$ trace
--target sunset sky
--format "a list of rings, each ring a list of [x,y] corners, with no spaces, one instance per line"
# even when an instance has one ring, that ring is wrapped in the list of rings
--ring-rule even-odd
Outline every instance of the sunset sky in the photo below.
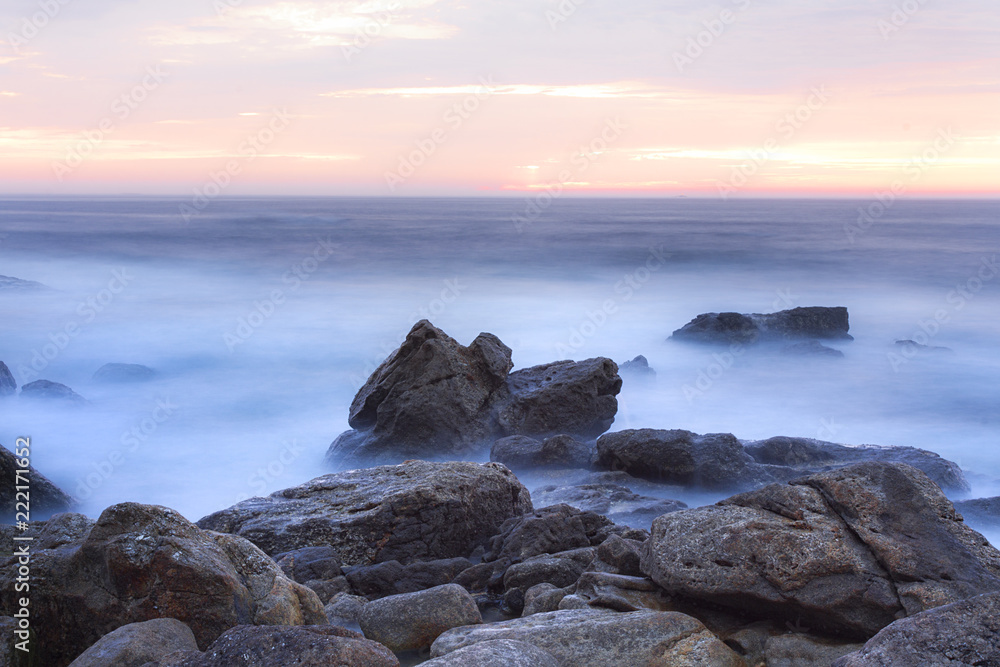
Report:
[[[0,192],[11,194],[138,193],[187,195],[208,188],[228,195],[285,194],[410,196],[520,194],[554,188],[597,194],[720,196],[868,196],[894,187],[910,195],[996,196],[1000,190],[1000,15],[995,0],[725,0],[721,3],[588,0],[288,0],[4,0],[0,16]]]

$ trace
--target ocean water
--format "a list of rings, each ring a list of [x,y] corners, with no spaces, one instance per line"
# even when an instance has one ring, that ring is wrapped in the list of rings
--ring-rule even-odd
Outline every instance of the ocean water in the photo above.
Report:
[[[12,448],[16,436],[31,435],[35,467],[80,500],[82,511],[95,517],[107,505],[127,500],[169,505],[194,520],[246,497],[266,494],[323,474],[325,449],[347,426],[347,407],[363,380],[423,316],[466,345],[482,330],[494,333],[513,349],[515,369],[565,358],[611,357],[620,363],[644,354],[658,374],[653,384],[626,379],[614,428],[682,428],[700,432],[731,432],[744,440],[791,434],[851,444],[911,445],[936,451],[967,469],[975,497],[1000,494],[1000,278],[995,264],[1000,248],[1000,203],[985,201],[900,201],[886,209],[873,202],[838,200],[557,199],[219,199],[186,220],[179,210],[185,199],[116,198],[0,199],[0,274],[43,283],[47,290],[0,289],[0,356],[21,384],[40,378],[67,384],[91,402],[83,408],[0,400],[0,443]],[[699,313],[724,310],[763,313],[809,305],[848,306],[855,342],[834,344],[847,355],[840,360],[746,353],[739,355],[665,341],[668,336]],[[155,382],[126,385],[95,384],[92,374],[106,362],[143,363],[160,372]],[[892,343],[901,338],[953,349],[905,356]]]

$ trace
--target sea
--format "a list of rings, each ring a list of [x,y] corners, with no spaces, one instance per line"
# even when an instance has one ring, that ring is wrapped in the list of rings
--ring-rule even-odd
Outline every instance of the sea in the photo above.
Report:
[[[516,369],[563,359],[610,357],[620,364],[642,354],[657,374],[652,382],[626,375],[614,429],[663,428],[732,433],[745,441],[786,434],[849,444],[903,445],[928,449],[958,463],[967,473],[974,497],[1000,496],[1000,202],[986,200],[636,199],[545,196],[497,198],[221,198],[193,207],[187,199],[142,197],[10,198],[0,199],[0,275],[36,283],[0,280],[0,355],[21,385],[41,378],[67,385],[86,399],[87,405],[0,399],[0,444],[12,449],[17,437],[30,436],[33,466],[77,499],[79,511],[95,517],[110,504],[132,501],[170,506],[193,520],[252,496],[265,495],[331,471],[323,456],[336,436],[347,429],[348,408],[358,388],[419,319],[427,319],[465,345],[481,332],[496,333],[512,350]],[[770,313],[800,306],[846,306],[854,341],[828,343],[846,355],[838,359],[700,347],[667,340],[671,333],[702,312]],[[158,372],[151,382],[121,384],[97,383],[93,374],[106,363],[143,364]],[[703,494],[686,498],[690,505],[718,500]],[[895,345],[909,339],[928,348]]]

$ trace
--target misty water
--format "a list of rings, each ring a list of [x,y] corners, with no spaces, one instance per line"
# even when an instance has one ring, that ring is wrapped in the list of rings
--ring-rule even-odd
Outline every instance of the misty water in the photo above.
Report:
[[[790,434],[850,444],[908,445],[929,449],[961,464],[974,488],[970,497],[1000,495],[1000,281],[993,264],[1000,246],[999,203],[903,200],[885,210],[867,201],[765,201],[560,199],[533,210],[525,199],[220,199],[186,221],[179,210],[184,199],[121,198],[0,200],[0,274],[42,283],[50,289],[0,289],[0,355],[21,385],[39,378],[67,384],[91,402],[82,408],[14,399],[0,400],[0,443],[11,449],[16,436],[32,436],[33,465],[80,501],[81,511],[94,517],[110,504],[129,500],[171,506],[193,520],[241,500],[297,484],[329,471],[322,460],[331,441],[347,427],[347,409],[358,387],[418,320],[425,317],[466,345],[482,330],[497,334],[512,350],[516,369],[560,359],[607,356],[621,363],[642,353],[658,374],[651,385],[626,377],[614,429],[649,427],[732,433],[743,440]],[[854,342],[830,344],[846,354],[842,360],[757,353],[729,356],[723,350],[666,342],[668,336],[699,313],[717,311],[765,313],[811,305],[848,306]],[[155,381],[136,384],[97,384],[90,378],[107,362],[146,364],[160,373]],[[897,338],[948,347],[954,352],[902,355]],[[860,207],[878,214],[858,224]],[[717,499],[688,494],[688,503]]]

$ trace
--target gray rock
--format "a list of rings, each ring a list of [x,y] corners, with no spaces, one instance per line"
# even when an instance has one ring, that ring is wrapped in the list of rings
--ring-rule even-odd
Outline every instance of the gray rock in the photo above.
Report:
[[[96,371],[92,378],[93,382],[106,383],[121,383],[142,382],[154,379],[157,375],[156,371],[146,366],[137,364],[109,363],[103,366]]]
[[[535,470],[541,468],[589,468],[592,455],[592,447],[568,435],[557,435],[542,441],[519,435],[506,437],[496,441],[490,449],[490,461],[502,463],[515,471],[524,470]]]
[[[641,429],[621,431],[607,434],[598,439],[596,466],[606,469],[623,471],[631,475],[657,481],[716,490],[723,489],[741,490],[756,488],[777,480],[768,468],[757,463],[744,449],[741,443],[731,434],[717,434],[699,435],[685,430],[665,430]]]
[[[642,552],[642,570],[671,595],[677,595],[768,618],[801,621],[813,629],[866,639],[898,618],[1000,588],[1000,553],[964,524],[940,490],[924,473],[903,464],[864,463],[735,496],[714,506],[676,512],[657,519]]]
[[[573,587],[559,588],[550,583],[541,583],[529,588],[526,592],[521,616],[526,616],[558,610],[558,605],[564,597],[572,592]]]
[[[496,561],[508,563],[520,562],[534,556],[559,553],[600,544],[607,536],[601,530],[612,525],[605,517],[580,511],[565,505],[558,505],[541,509],[507,521],[500,528],[497,535],[490,540],[489,549],[482,559],[487,563]]]
[[[813,474],[867,461],[876,461],[905,463],[921,470],[943,489],[947,491],[964,493],[970,490],[968,481],[958,465],[930,451],[909,447],[887,447],[871,445],[853,447],[813,439],[778,436],[764,440],[745,443],[746,452],[758,463],[776,467],[769,468],[772,473],[789,480],[809,474]]]
[[[499,419],[501,430],[508,435],[516,434],[543,437],[561,434],[569,434],[587,439],[596,437],[608,430],[614,421],[618,405],[616,397],[622,385],[617,366],[611,359],[595,358],[579,362],[561,361],[516,371],[507,377],[510,398],[500,407]]]
[[[669,601],[662,591],[653,581],[646,577],[636,577],[600,572],[584,572],[577,581],[575,594],[586,601],[588,606],[612,609],[619,612],[628,612],[646,609],[647,610],[663,611],[672,610]]]
[[[25,280],[7,276],[0,275],[0,291],[40,291],[52,289],[41,283],[35,281]]]
[[[781,348],[781,353],[786,356],[805,357],[844,358],[844,354],[842,351],[826,346],[815,340],[810,340],[790,344]]]
[[[176,619],[164,618],[125,625],[105,635],[72,662],[69,667],[140,667],[148,662],[155,662],[176,651],[197,651],[198,647],[194,635],[189,627]]]
[[[343,572],[338,561],[336,552],[333,548],[326,546],[319,547],[307,547],[273,556],[274,560],[288,577],[299,583],[315,580],[328,580],[341,576]]]
[[[15,379],[6,364],[0,361],[0,397],[11,396],[15,395],[17,391],[17,384]]]
[[[1000,664],[1000,593],[990,593],[926,611],[893,623],[869,640],[859,652],[851,654],[834,663],[835,667],[909,667],[916,665],[927,667],[995,666]]]
[[[767,667],[828,667],[836,660],[861,648],[857,644],[853,644],[820,639],[808,635],[791,633],[769,637],[766,641],[763,651],[763,657]]]
[[[751,344],[763,341],[780,341],[800,339],[854,340],[849,334],[849,319],[847,307],[801,307],[770,314],[708,313],[700,315],[680,329],[676,330],[670,338],[676,340],[706,343]]]
[[[650,367],[647,360],[642,354],[633,359],[620,365],[619,370],[619,374],[623,376],[629,375],[634,379],[644,380],[648,381],[656,378],[656,371]]]
[[[551,654],[559,664],[577,667],[606,667],[610,665],[658,665],[676,667],[689,667],[711,665],[715,667],[744,667],[743,661],[728,647],[720,641],[697,620],[679,613],[647,611],[624,613],[593,609],[541,613],[509,621],[478,626],[455,628],[441,635],[432,645],[431,656],[437,658],[481,642],[505,639],[528,643]]]
[[[30,502],[31,516],[37,519],[46,518],[55,513],[65,511],[74,505],[72,498],[29,465],[26,472],[18,479],[18,471],[22,470],[18,464],[21,459],[13,452],[0,445],[0,517],[4,522],[13,523],[17,509],[17,502],[25,500],[24,496],[18,498],[18,486],[28,486],[27,492]],[[25,449],[23,445],[15,443],[15,450]]]
[[[358,621],[366,637],[386,646],[394,652],[413,651],[428,648],[443,632],[457,627],[481,624],[482,618],[475,601],[465,589],[455,584],[448,584],[423,591],[387,597],[368,603],[361,608]]]
[[[90,403],[66,385],[45,380],[38,380],[22,386],[20,394],[22,399],[52,401],[81,406]]]
[[[560,667],[559,663],[548,653],[528,643],[511,640],[495,640],[477,643],[423,663],[421,667],[468,667],[472,666],[495,667]]]
[[[348,471],[320,477],[297,487],[281,490],[265,498],[253,498],[199,520],[198,525],[206,529],[242,535],[271,555],[310,546],[330,546],[341,565],[366,565],[393,560],[403,563],[467,556],[481,543],[499,531],[504,522],[532,511],[530,494],[507,468],[497,463],[478,464],[461,462],[441,463],[410,461],[399,465]]]
[[[618,525],[629,525],[634,528],[648,528],[654,518],[663,514],[687,508],[686,504],[680,501],[643,496],[632,492],[626,487],[616,484],[606,483],[602,484],[582,484],[571,486],[561,486],[547,485],[534,490],[532,494],[533,501],[540,506],[563,504],[588,512],[592,512],[603,515]]]
[[[955,352],[951,348],[940,346],[930,346],[918,343],[915,341],[907,339],[908,340],[899,340],[895,341],[895,346],[902,348],[902,353],[905,356],[914,356],[918,353],[922,352],[941,353],[947,354]]]
[[[452,558],[432,561],[419,561],[404,565],[396,561],[389,561],[370,566],[364,566],[356,568],[347,573],[346,578],[353,592],[370,599],[420,591],[449,583],[461,573],[474,565],[467,558]]]
[[[552,556],[537,556],[512,565],[506,571],[503,578],[504,589],[508,591],[515,589],[525,592],[530,588],[541,583],[549,583],[561,588],[571,585],[576,582],[590,563],[585,561],[554,555]],[[591,562],[594,555],[592,551],[590,555]]]
[[[960,512],[967,522],[992,528],[1000,527],[1000,497],[995,497],[991,498],[983,498],[956,502],[954,505],[956,510]]]
[[[624,538],[617,535],[610,535],[602,544],[597,547],[595,568],[601,571],[630,576],[643,576],[641,569],[641,555],[643,542]]]
[[[333,597],[329,603],[324,607],[324,611],[328,619],[334,625],[334,619],[357,623],[362,607],[369,602],[367,598],[347,593],[340,593]]]

